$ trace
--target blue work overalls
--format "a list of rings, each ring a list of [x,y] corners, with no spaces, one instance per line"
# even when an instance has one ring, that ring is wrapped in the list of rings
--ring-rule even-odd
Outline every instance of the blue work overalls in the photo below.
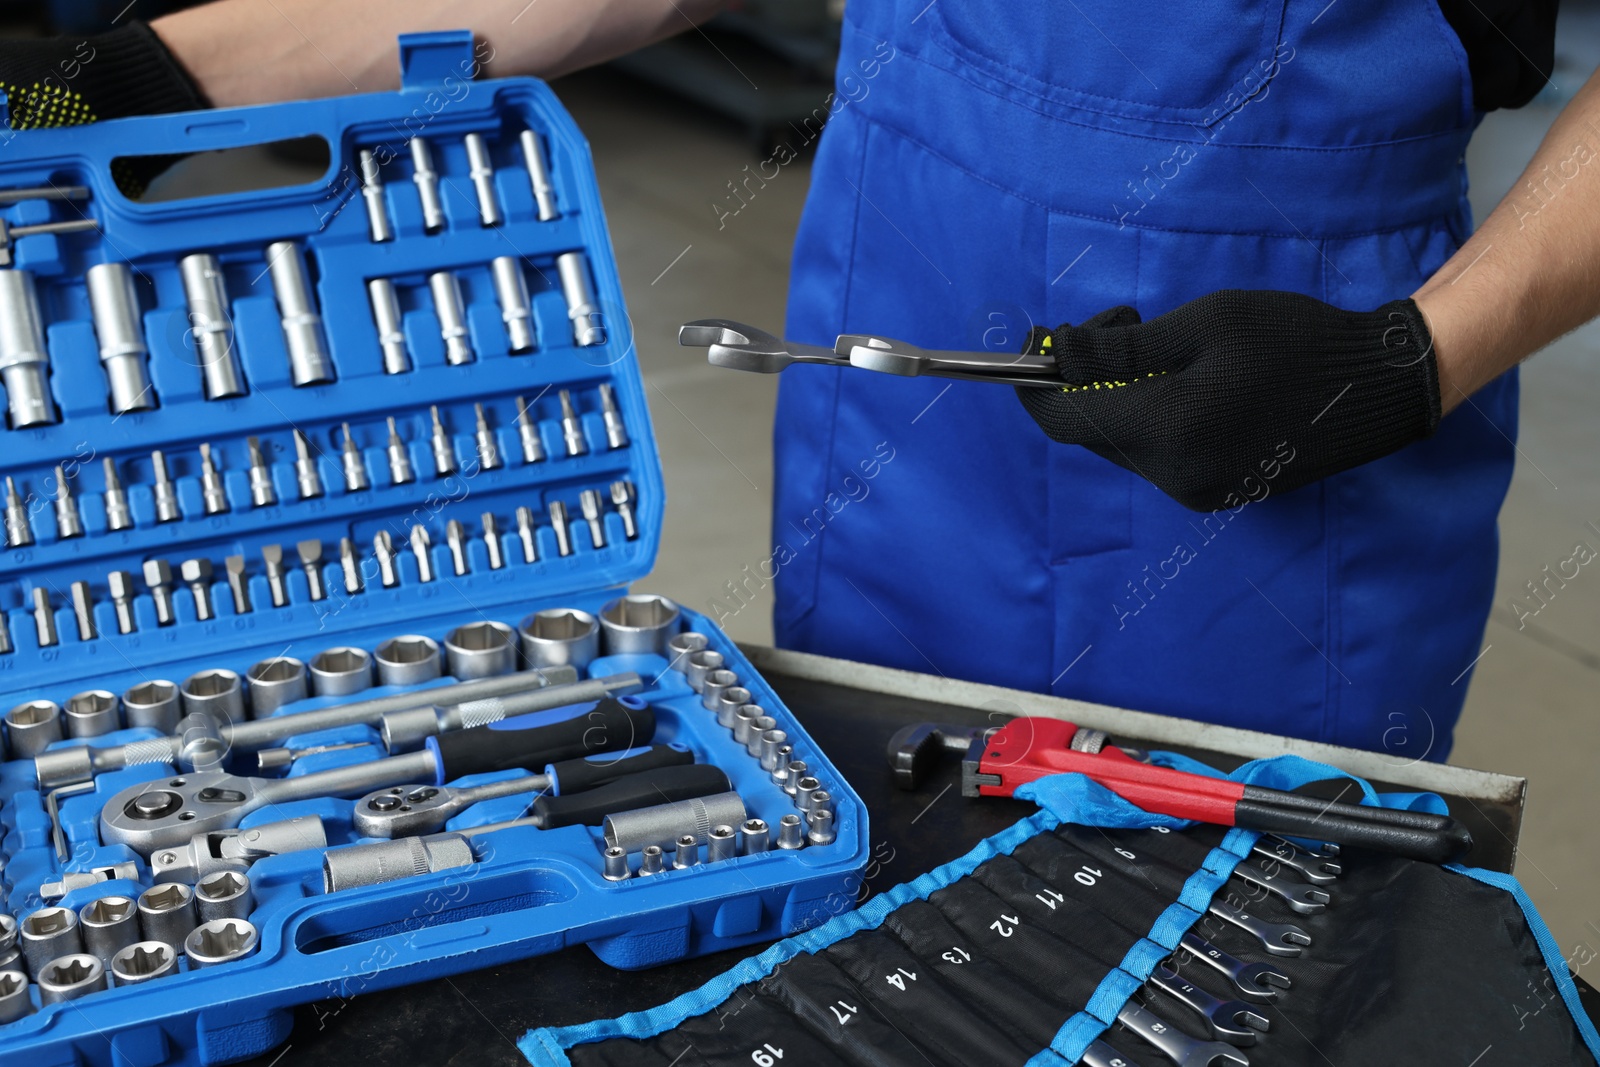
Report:
[[[1463,152],[1475,124],[1465,52],[1432,0],[1143,5],[1085,0],[851,0],[836,88],[795,250],[787,336],[828,345],[838,332],[877,331],[927,347],[1019,350],[1030,325],[1076,321],[1125,302],[1149,318],[1220,287],[1290,289],[1354,310],[1411,294],[1469,234]],[[1497,564],[1496,518],[1513,468],[1517,383],[1508,373],[1444,420],[1434,438],[1293,493],[1277,493],[1266,475],[1242,487],[1237,507],[1197,515],[1087,449],[1050,443],[1007,387],[797,366],[783,377],[777,414],[774,549],[777,642],[786,647],[1376,750],[1404,759],[1445,756],[1483,635]],[[1261,463],[1294,462],[1292,438]]]

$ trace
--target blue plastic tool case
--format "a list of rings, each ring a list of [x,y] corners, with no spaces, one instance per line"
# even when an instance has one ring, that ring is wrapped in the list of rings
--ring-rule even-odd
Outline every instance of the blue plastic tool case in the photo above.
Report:
[[[15,133],[0,156],[0,188],[82,184],[99,232],[17,237],[14,268],[33,273],[48,340],[55,425],[0,431],[0,469],[26,501],[35,542],[0,556],[0,599],[13,649],[0,655],[0,711],[39,697],[64,705],[71,695],[225,667],[243,676],[254,662],[417,633],[435,638],[476,619],[516,624],[542,607],[595,611],[652,568],[662,524],[663,484],[632,338],[587,144],[550,89],[533,78],[473,81],[473,36],[454,31],[401,38],[402,90],[300,103],[128,119],[83,128]],[[710,620],[685,610],[685,626],[706,634],[834,798],[838,838],[832,844],[753,855],[616,883],[603,880],[600,828],[511,829],[492,834],[493,856],[469,872],[444,872],[327,894],[318,849],[266,857],[251,868],[260,951],[240,961],[92,994],[0,1026],[0,1063],[36,1066],[220,1063],[263,1052],[288,1037],[291,1006],[492,965],[581,943],[618,968],[636,968],[779,937],[842,911],[867,857],[867,818],[860,801],[737,648]],[[136,896],[151,885],[149,865],[127,846],[99,844],[97,814],[107,798],[132,784],[181,773],[165,763],[108,771],[59,806],[71,858],[58,864],[31,758],[0,764],[6,911],[19,917],[41,906],[40,886],[64,875],[137,860],[140,880],[104,880],[53,902],[75,909],[102,895]],[[109,169],[116,157],[205,151],[310,136],[325,138],[332,158],[325,178],[306,185],[172,202],[139,203],[120,194]],[[639,672],[658,723],[656,741],[681,743],[727,772],[751,813],[775,827],[793,803],[658,655],[602,656],[586,673]],[[98,262],[127,262],[134,270],[156,410],[112,414],[83,275]],[[221,260],[247,396],[205,400],[178,259],[204,250]],[[296,389],[263,248],[290,239],[304,252],[337,380]],[[142,581],[133,602],[135,632],[120,634],[107,573],[201,557],[214,561],[213,620],[200,622],[190,589],[176,581],[172,624],[162,626]],[[531,295],[535,349],[512,355],[488,264],[516,255]],[[572,250],[586,253],[604,342],[579,347],[553,259]],[[385,374],[365,281],[392,278],[399,292],[410,370]],[[473,361],[449,365],[426,278],[452,269],[462,288]],[[359,726],[296,736],[285,747],[372,742],[297,760],[293,775],[384,756],[376,730]],[[633,540],[607,498],[604,548],[596,548],[578,508],[579,492],[631,481],[638,526]],[[247,817],[243,825],[317,814],[332,845],[354,842],[350,798],[291,802]],[[426,233],[407,141],[418,135],[431,144],[447,225]],[[486,138],[503,222],[483,225],[462,138],[473,131]],[[541,221],[518,143],[532,129],[547,153],[558,217]],[[358,160],[365,148],[379,161],[391,241],[372,240]],[[314,446],[325,494],[300,500],[290,431],[298,427]],[[62,464],[82,515],[83,536],[60,538],[52,505],[56,465]],[[109,456],[127,490],[132,528],[108,530],[102,468]],[[151,452],[165,453],[183,517],[156,522]],[[231,508],[206,515],[199,477],[200,444],[211,446]],[[252,507],[247,438],[261,439],[278,502]],[[449,427],[462,470],[433,478],[430,405]],[[322,541],[325,599],[315,602],[291,546],[308,538]],[[449,823],[453,830],[517,817],[527,796],[480,803]],[[339,448],[346,422],[361,451],[372,488],[346,493]],[[286,545],[288,604],[274,608],[260,553],[265,544]],[[504,462],[491,470],[475,464],[474,404],[483,404]],[[221,562],[235,553],[247,558],[252,612],[237,615]],[[32,201],[1,208],[12,226],[76,215],[72,204]],[[547,459],[525,463],[514,423],[521,397],[536,418]],[[588,451],[567,455],[556,400],[564,388],[578,407]],[[385,588],[371,564],[373,537],[388,528],[397,546],[398,583]],[[390,416],[404,439],[416,480],[391,485],[386,446]],[[609,448],[596,393],[610,383],[631,440]],[[348,536],[363,553],[364,590],[347,594],[335,546]],[[82,640],[67,592],[79,580],[91,585],[97,636]],[[443,531],[452,518],[472,530],[467,574],[456,574]],[[525,563],[512,517],[520,505],[537,515],[538,563]],[[433,581],[422,582],[405,536],[418,523],[431,533]],[[561,556],[546,513],[555,499],[571,511],[572,554]],[[60,640],[40,647],[33,588],[46,590]],[[492,569],[478,526],[485,511],[497,516],[505,564]],[[311,697],[276,710],[279,716],[397,690],[376,689],[353,697]],[[157,736],[137,727],[88,739],[99,747]]]

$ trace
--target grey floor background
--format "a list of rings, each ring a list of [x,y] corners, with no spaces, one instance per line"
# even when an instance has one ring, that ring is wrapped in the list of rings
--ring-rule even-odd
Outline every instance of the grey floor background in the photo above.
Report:
[[[666,594],[701,610],[768,555],[774,380],[707,367],[702,353],[675,345],[676,326],[687,319],[723,315],[776,329],[783,323],[790,248],[809,182],[808,160],[791,163],[737,206],[729,191],[763,157],[742,129],[604,68],[563,79],[555,87],[591,141],[666,473],[669,503],[658,565],[638,588]],[[1600,674],[1600,565],[1583,568],[1523,627],[1510,605],[1583,542],[1600,551],[1600,325],[1590,324],[1531,360],[1523,370],[1522,425],[1515,478],[1501,517],[1502,548],[1497,598],[1452,757],[1455,763],[1529,777],[1528,812],[1517,871],[1576,969],[1600,944],[1600,832],[1596,825],[1594,760],[1600,749],[1600,719],[1593,713]],[[1467,155],[1476,217],[1481,218],[1509,191],[1561,106],[1600,62],[1600,5],[1568,3],[1563,10],[1556,75],[1534,105],[1486,118]],[[266,156],[223,164],[235,173],[199,180],[237,181],[242,172],[263,185],[307,180],[304,167]],[[770,643],[770,589],[726,622],[738,640]],[[1397,761],[1427,745],[1428,725],[1419,721],[1395,752]],[[185,164],[166,181],[193,180]]]

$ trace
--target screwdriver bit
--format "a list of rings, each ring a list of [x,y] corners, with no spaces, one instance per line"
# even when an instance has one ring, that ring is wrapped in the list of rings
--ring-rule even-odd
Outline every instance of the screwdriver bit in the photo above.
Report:
[[[195,603],[197,619],[201,621],[209,621],[214,617],[210,585],[214,572],[211,560],[203,558],[184,560],[180,565],[180,576],[183,582],[189,586]]]
[[[561,419],[562,432],[568,457],[583,455],[587,449],[581,422],[576,414],[569,390],[559,390],[558,397],[562,412]]]
[[[157,450],[152,452],[151,459],[154,472],[154,482],[153,489],[157,523],[164,523],[179,520],[182,516],[175,485],[171,479],[163,451]]]
[[[88,582],[80,580],[72,583],[70,587],[70,593],[80,641],[86,642],[96,639],[98,635],[93,615],[93,599]]]
[[[251,436],[246,439],[249,456],[249,480],[253,506],[262,507],[274,505],[277,499],[270,469],[265,460],[258,437]]]
[[[430,440],[437,477],[443,477],[457,471],[457,462],[452,441],[442,422],[438,408],[435,404],[431,409],[431,435]]]
[[[602,416],[610,450],[628,447],[629,437],[619,409],[616,402],[613,387],[608,383],[603,383],[598,387],[602,408]]]
[[[488,423],[483,405],[479,402],[475,407],[475,432],[480,468],[486,470],[498,469],[502,464],[496,438],[494,432]]]
[[[34,544],[34,538],[29,520],[27,508],[18,493],[13,478],[7,475],[6,482],[5,522],[7,546],[15,548],[26,547]]]
[[[82,536],[84,531],[79,510],[68,483],[64,467],[58,464],[55,468],[56,490],[54,505],[57,522],[57,534],[59,539],[67,539]]]
[[[452,557],[454,571],[457,576],[466,575],[469,571],[466,546],[466,536],[463,524],[458,520],[451,519],[446,526],[446,538],[448,547]]]
[[[307,577],[311,600],[320,601],[326,598],[321,565],[323,550],[322,542],[317,538],[300,541],[296,546],[301,566]]]
[[[547,458],[539,432],[538,426],[533,418],[527,402],[521,397],[517,397],[518,412],[516,422],[523,454],[523,463],[528,464],[540,462]]]
[[[252,609],[249,591],[245,557],[241,555],[232,555],[226,558],[225,563],[229,585],[233,600],[235,614],[240,616],[251,613]]]
[[[525,562],[534,563],[538,559],[534,517],[531,508],[525,506],[516,508],[515,518],[517,523],[518,532],[523,548]]]
[[[276,544],[263,545],[261,550],[268,580],[271,599],[274,607],[284,607],[287,603],[286,574],[283,562],[283,551],[281,546]]]
[[[563,557],[570,555],[572,551],[569,532],[569,519],[565,503],[559,500],[549,502],[548,508],[549,515],[557,542],[559,555]]]
[[[395,417],[387,418],[388,432],[387,450],[392,484],[396,485],[410,483],[415,479],[408,451],[398,434]]]
[[[380,530],[374,537],[374,554],[379,567],[381,583],[386,589],[397,585],[398,577],[395,562],[395,551],[391,535],[385,530]]]
[[[431,539],[425,527],[415,524],[411,529],[409,539],[411,548],[417,563],[420,581],[426,583],[434,580],[431,556]]]
[[[167,560],[153,559],[145,562],[143,566],[143,574],[145,582],[153,597],[158,625],[164,627],[172,624],[174,620],[172,593],[173,572]]]
[[[133,606],[133,598],[136,594],[133,575],[125,571],[114,571],[107,574],[108,585],[116,615],[119,634],[128,634],[136,631],[136,621]]]
[[[580,508],[589,529],[593,546],[598,549],[606,546],[601,498],[598,491],[591,488],[580,492]]]
[[[341,453],[346,491],[351,493],[364,491],[371,487],[361,451],[354,443],[348,422],[342,425],[343,439]]]
[[[638,534],[633,507],[633,498],[634,492],[632,483],[625,480],[618,480],[611,483],[609,491],[612,502],[622,522],[626,540],[635,540]]]
[[[301,500],[320,498],[324,491],[322,480],[310,448],[310,443],[302,431],[295,429],[293,435],[296,450],[295,471]]]
[[[0,654],[10,654],[13,650],[13,645],[10,634],[8,616],[6,611],[0,610]]]
[[[208,515],[216,515],[228,512],[229,504],[224,482],[214,462],[210,444],[203,443],[198,446],[201,458],[201,486],[204,511]]]
[[[49,600],[48,594],[43,587],[35,586],[32,591],[35,621],[38,633],[38,643],[41,648],[53,646],[58,643],[58,638],[54,613]]]
[[[483,536],[488,558],[490,569],[496,570],[504,568],[504,558],[497,527],[497,520],[492,512],[484,512],[481,519],[483,530]]]
[[[110,457],[106,457],[103,463],[105,474],[104,502],[108,528],[112,531],[120,531],[133,527],[133,521],[129,510],[127,496],[119,478],[114,461]]]
[[[342,537],[340,543],[340,562],[346,593],[352,595],[362,592],[363,588],[359,557],[353,541],[350,537]]]

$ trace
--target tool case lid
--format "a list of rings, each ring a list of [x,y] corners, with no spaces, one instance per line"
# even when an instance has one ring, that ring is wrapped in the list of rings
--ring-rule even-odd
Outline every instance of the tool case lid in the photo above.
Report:
[[[264,627],[304,633],[308,609],[324,635],[461,610],[463,598],[485,610],[524,599],[623,586],[652,570],[661,529],[665,489],[615,260],[585,140],[546,84],[528,77],[475,82],[479,63],[470,31],[403,35],[401,90],[323,100],[122,119],[81,127],[12,132],[0,157],[0,188],[86,185],[87,200],[0,204],[9,226],[90,215],[99,232],[21,236],[13,241],[14,267],[33,273],[45,324],[56,424],[0,431],[0,475],[13,478],[29,512],[35,544],[0,550],[0,598],[15,651],[0,663],[0,706],[137,662],[142,667],[256,643]],[[447,579],[366,596],[358,611],[338,611],[338,538],[352,536],[370,581],[374,531],[390,528],[402,569],[410,567],[404,534],[414,522],[427,526],[441,561],[446,518],[494,510],[503,540],[515,544],[514,508],[532,507],[541,536],[539,565],[505,569],[467,593]],[[331,159],[324,175],[304,184],[180,200],[136,201],[120,192],[111,170],[124,157],[206,152],[299,138],[321,138]],[[118,415],[111,411],[83,274],[90,266],[124,261],[134,270],[157,409]],[[142,596],[144,561],[212,559],[215,620],[118,635],[105,576],[130,571]],[[247,396],[206,401],[178,261],[195,252],[212,252],[221,261]],[[291,239],[304,251],[337,381],[295,388],[264,248]],[[275,608],[258,596],[252,616],[232,616],[222,560],[241,553],[259,583],[262,545],[281,544],[295,583],[294,544],[313,537],[323,541],[329,601]],[[531,353],[511,355],[488,264],[502,255],[518,257],[529,289],[537,344]],[[585,253],[605,335],[602,344],[577,346],[554,259],[571,250]],[[452,269],[461,282],[474,363],[448,365],[426,276]],[[411,372],[385,375],[366,281],[392,278],[400,291]],[[432,149],[447,226],[425,233],[407,142],[423,136]],[[481,133],[489,144],[503,224],[482,226],[463,136]],[[517,137],[525,128],[540,136],[559,203],[558,218],[541,222]],[[377,156],[394,239],[375,244],[369,233],[359,158],[362,148]],[[429,479],[428,410],[435,403],[451,413],[460,473]],[[298,500],[291,429],[302,428],[316,449],[324,496]],[[278,503],[251,508],[246,442],[255,435],[267,450]],[[201,443],[212,447],[232,505],[227,514],[204,514],[199,479]],[[160,449],[172,471],[184,517],[156,522],[151,452]],[[86,529],[83,537],[59,538],[53,507],[56,465],[62,465]],[[488,408],[504,464],[490,471],[473,464],[472,404]],[[115,462],[133,517],[132,529],[109,531],[102,497],[107,457]],[[354,429],[373,488],[344,492],[339,444],[344,422]],[[564,388],[578,400],[589,451],[573,458],[564,453],[557,396]],[[390,415],[397,416],[417,478],[391,486],[384,447]],[[600,490],[611,535],[603,549],[591,548],[576,501],[589,488]],[[547,460],[523,464],[514,417],[522,400],[538,415]],[[79,579],[92,586],[100,638],[80,642],[67,591]],[[611,384],[630,439],[625,448],[608,449],[595,389]],[[637,539],[623,538],[606,488],[618,478],[633,483]],[[32,617],[34,585],[46,589],[56,615],[59,645],[40,649]],[[555,498],[567,503],[572,534],[586,550],[557,555],[545,506]],[[180,623],[187,595],[178,581]]]

